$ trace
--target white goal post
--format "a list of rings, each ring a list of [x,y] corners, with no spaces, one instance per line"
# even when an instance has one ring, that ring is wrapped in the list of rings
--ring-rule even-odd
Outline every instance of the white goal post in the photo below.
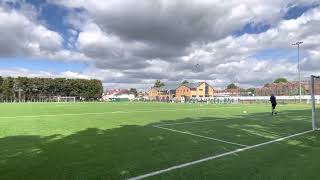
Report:
[[[76,98],[74,97],[62,97],[58,96],[57,98],[57,102],[75,102],[76,100]]]
[[[313,130],[317,130],[319,129],[318,124],[318,122],[317,117],[318,119],[317,112],[316,103],[316,99],[315,97],[317,92],[320,91],[316,86],[319,86],[320,82],[320,76],[317,76],[311,75],[310,88],[311,92],[311,96],[312,112],[312,126]]]

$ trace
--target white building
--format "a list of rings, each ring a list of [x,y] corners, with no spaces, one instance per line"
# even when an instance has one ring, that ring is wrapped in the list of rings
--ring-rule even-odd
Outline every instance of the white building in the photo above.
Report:
[[[127,90],[123,89],[116,89],[112,90],[109,90],[104,93],[103,93],[102,97],[103,101],[131,101],[135,99],[135,95],[131,93]]]

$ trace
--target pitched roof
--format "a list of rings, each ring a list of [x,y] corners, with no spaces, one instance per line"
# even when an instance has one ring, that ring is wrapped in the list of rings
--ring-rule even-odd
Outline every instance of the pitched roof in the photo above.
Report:
[[[197,83],[189,83],[184,85],[188,87],[190,87],[188,88],[194,89],[201,85],[203,82],[199,82]]]
[[[190,88],[191,89],[195,89],[199,86],[204,83],[208,84],[211,88],[212,86],[211,85],[205,82],[196,82],[198,83],[194,83],[182,84],[179,86],[177,88],[184,85],[185,86]]]
[[[179,86],[175,84],[168,84],[170,85],[166,85],[164,86],[159,88],[153,87],[150,88],[152,89],[156,89],[162,91],[174,90]]]
[[[205,82],[196,82],[198,83],[194,83],[180,84],[172,84],[166,85],[160,88],[152,87],[150,88],[152,89],[156,89],[160,91],[166,91],[171,90],[169,91],[175,90],[180,87],[183,86],[185,86],[191,89],[195,89],[199,86],[204,83],[208,84],[211,88],[212,87],[211,85]]]
[[[166,85],[161,89],[166,90],[174,90],[180,85],[174,84],[168,84],[170,85]]]

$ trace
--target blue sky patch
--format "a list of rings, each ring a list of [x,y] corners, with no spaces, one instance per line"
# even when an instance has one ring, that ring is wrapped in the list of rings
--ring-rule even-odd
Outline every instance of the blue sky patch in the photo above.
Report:
[[[295,19],[301,16],[302,14],[311,9],[314,8],[318,7],[320,5],[318,1],[318,3],[315,2],[310,5],[298,6],[298,5],[290,7],[289,9],[284,16],[284,19],[288,20],[291,19]]]
[[[237,37],[242,35],[245,34],[257,34],[262,33],[268,30],[271,26],[269,24],[259,23],[255,24],[257,23],[249,22],[251,23],[248,23],[241,29],[234,32],[233,35]]]

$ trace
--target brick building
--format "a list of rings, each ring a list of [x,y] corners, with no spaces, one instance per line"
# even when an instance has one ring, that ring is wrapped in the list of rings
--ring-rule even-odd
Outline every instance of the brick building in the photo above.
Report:
[[[171,86],[163,86],[165,87],[158,88],[152,87],[148,92],[148,94],[149,100],[162,101],[168,101],[174,98],[176,93],[175,86],[169,87]]]
[[[299,82],[289,82],[285,83],[273,83],[268,85],[270,86],[260,88],[256,88],[256,96],[269,96],[272,94],[276,95],[277,96],[288,96],[299,95]],[[302,95],[310,94],[310,87],[309,82],[304,82],[301,82],[302,91]],[[316,94],[319,94],[320,96],[320,81],[316,83]]]
[[[186,99],[187,100],[191,98],[200,98],[209,97],[213,97],[215,91],[212,86],[205,82],[201,82],[197,83],[190,83],[182,85],[179,86],[176,90],[176,97],[178,101],[180,101],[182,97]]]

